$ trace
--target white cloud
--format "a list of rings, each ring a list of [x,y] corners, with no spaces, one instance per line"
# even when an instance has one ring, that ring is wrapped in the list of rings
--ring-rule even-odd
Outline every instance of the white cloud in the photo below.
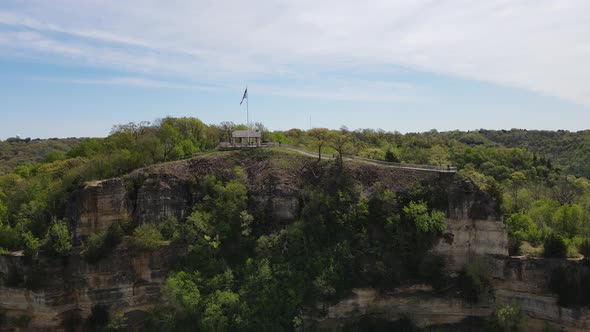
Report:
[[[220,91],[221,87],[214,87],[191,84],[174,83],[166,81],[142,78],[138,77],[115,77],[94,79],[72,78],[40,77],[28,77],[22,79],[33,81],[43,81],[56,83],[71,84],[108,85],[127,86],[149,88],[160,88],[197,91]]]
[[[366,66],[400,66],[511,86],[558,97],[590,106],[590,21],[586,18],[590,10],[590,1],[580,0],[415,1],[395,1],[347,2],[332,0],[266,1],[92,1],[56,0],[49,2],[40,0],[20,1],[4,0],[0,7],[0,24],[11,27],[0,34],[1,53],[31,51],[48,61],[71,60],[81,64],[104,66],[133,72],[232,85],[239,81],[258,78],[304,81],[320,79],[323,71],[338,71],[342,68],[362,68]],[[364,84],[366,97],[379,97],[385,88],[372,95],[369,87]],[[337,99],[348,94],[345,87],[331,94]],[[268,93],[289,93],[277,87],[267,86]],[[352,86],[354,80],[340,86]]]

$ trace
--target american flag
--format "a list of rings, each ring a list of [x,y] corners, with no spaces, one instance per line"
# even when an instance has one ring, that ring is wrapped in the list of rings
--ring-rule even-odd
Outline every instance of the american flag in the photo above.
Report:
[[[244,94],[243,95],[242,101],[241,99],[240,105],[242,105],[243,101],[248,98],[247,89],[246,87]]]

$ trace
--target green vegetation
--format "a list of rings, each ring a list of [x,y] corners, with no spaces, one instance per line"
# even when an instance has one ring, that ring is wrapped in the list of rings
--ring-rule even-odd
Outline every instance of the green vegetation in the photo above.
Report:
[[[567,253],[567,248],[565,242],[559,235],[551,234],[547,236],[543,245],[544,249],[544,257],[549,258],[565,258]]]
[[[62,226],[56,226],[50,229],[53,220],[62,220],[65,216],[65,205],[73,191],[81,187],[88,181],[122,175],[134,169],[160,162],[190,157],[195,153],[215,148],[222,131],[217,127],[207,126],[197,119],[191,118],[164,118],[153,125],[145,122],[115,126],[107,138],[93,138],[77,140],[53,141],[37,141],[11,139],[0,143],[0,169],[12,170],[6,174],[0,176],[0,251],[26,249],[26,254],[35,256],[39,249],[47,249],[51,253],[65,254],[69,249],[64,242],[67,237]],[[3,152],[8,149],[15,149],[23,154],[36,153],[38,158],[22,158],[15,162],[2,160]],[[99,239],[95,238],[90,248],[98,248]],[[47,242],[51,242],[50,246],[40,246]]]
[[[59,139],[55,138],[45,139],[34,139],[26,138],[22,139],[18,137],[12,137],[0,142],[0,175],[8,173],[17,166],[40,162],[50,162],[65,159],[65,152],[82,140],[78,138],[73,138]]]
[[[346,128],[335,130],[317,128],[306,132],[293,129],[288,131],[273,133],[272,136],[281,136],[283,144],[294,145],[325,154],[354,154],[373,159],[406,163],[459,166],[459,176],[467,176],[475,180],[502,209],[509,228],[511,254],[520,254],[522,244],[529,249],[524,253],[542,251],[542,245],[548,235],[554,233],[564,238],[569,256],[578,256],[577,249],[584,240],[590,237],[590,182],[586,177],[590,176],[590,131],[573,133],[565,131],[554,132],[517,130],[505,131],[480,130],[471,132],[452,131],[440,133],[435,130],[429,132],[404,134],[369,129],[350,131]]]
[[[164,242],[164,238],[158,229],[154,225],[148,224],[144,224],[139,226],[135,229],[133,233],[132,244],[136,247],[140,249],[147,250],[154,250]]]
[[[88,262],[93,263],[98,261],[104,257],[120,243],[121,243],[124,235],[124,232],[119,222],[114,222],[106,232],[97,233],[92,235],[89,240],[85,244],[84,249],[82,253],[84,257]]]
[[[165,289],[171,305],[155,311],[148,325],[155,330],[187,330],[196,326],[203,330],[291,330],[301,325],[303,307],[319,300],[330,301],[346,296],[352,287],[371,285],[384,289],[392,289],[406,282],[418,280],[441,288],[444,266],[441,260],[427,254],[432,245],[441,235],[443,230],[443,213],[432,209],[426,202],[432,196],[429,187],[402,195],[397,195],[375,182],[370,197],[362,197],[359,189],[339,163],[323,163],[321,175],[307,178],[303,198],[303,207],[299,220],[279,230],[266,224],[264,217],[256,218],[247,211],[249,203],[242,169],[235,168],[232,176],[224,181],[209,176],[202,179],[192,214],[184,220],[169,219],[160,227],[168,237],[190,244],[191,251],[178,270],[169,275]]]
[[[472,303],[491,303],[494,299],[494,289],[493,291],[491,272],[489,263],[484,257],[472,256],[469,263],[460,271],[457,280],[457,289],[463,298]]]
[[[519,303],[515,302],[515,303],[508,304],[500,308],[496,312],[496,322],[499,328],[499,330],[507,332],[515,332],[523,330],[525,317],[522,308]]]
[[[511,252],[559,257],[590,254],[590,181],[582,176],[590,175],[587,162],[589,133],[502,131],[400,133],[369,130],[331,130],[320,128],[304,131],[298,129],[270,132],[260,124],[256,124],[265,139],[319,153],[312,174],[301,173],[305,185],[298,198],[303,208],[295,221],[287,225],[277,225],[262,211],[255,211],[246,186],[246,171],[238,167],[225,170],[223,176],[201,176],[191,199],[194,204],[187,218],[170,217],[157,225],[136,225],[130,220],[115,221],[106,231],[93,235],[82,244],[82,253],[89,262],[97,262],[122,243],[144,250],[154,250],[166,241],[185,243],[189,246],[189,254],[167,279],[166,295],[171,302],[153,313],[146,326],[154,330],[291,330],[301,326],[304,308],[313,303],[335,301],[347,295],[353,287],[371,286],[383,290],[390,290],[407,283],[428,283],[439,293],[452,289],[472,303],[493,301],[490,267],[484,259],[474,257],[454,281],[444,273],[444,261],[428,252],[445,230],[443,212],[435,208],[448,205],[435,189],[425,186],[403,193],[395,193],[376,182],[361,192],[343,164],[349,154],[386,161],[459,167],[458,177],[469,177],[487,192],[503,213],[508,227]],[[90,181],[123,175],[140,167],[192,157],[196,154],[213,151],[219,141],[228,140],[232,130],[244,128],[229,122],[210,127],[197,119],[168,117],[154,123],[132,123],[115,126],[108,137],[83,139],[72,145],[48,149],[34,157],[7,160],[2,153],[7,149],[32,149],[33,142],[11,141],[0,142],[0,251],[23,250],[31,259],[43,254],[68,255],[72,247],[65,211],[72,194]],[[588,272],[555,271],[552,284],[563,305],[586,305]],[[107,308],[94,308],[88,324],[96,329],[118,329],[125,325],[124,316],[109,320]],[[520,324],[519,308],[509,305],[497,311],[497,324],[502,330],[515,330]],[[132,188],[139,182],[141,175],[127,179]],[[574,294],[563,288],[564,283],[582,291]],[[324,155],[334,155],[335,161],[321,160]],[[258,152],[252,150],[248,156],[255,158]]]
[[[588,131],[573,133],[565,131],[554,132],[513,130],[509,131],[438,132],[434,130],[428,132],[403,134],[369,129],[351,131],[344,127],[339,130],[316,128],[306,132],[298,129],[271,132],[258,122],[255,127],[263,133],[263,139],[301,147],[325,155],[336,155],[339,162],[343,162],[342,156],[352,154],[374,159],[409,163],[459,166],[460,175],[474,179],[501,208],[509,227],[511,253],[518,254],[524,244],[529,252],[539,251],[547,236],[554,233],[564,238],[569,256],[577,256],[580,244],[590,237],[590,181],[583,177],[590,175],[588,156],[590,136]],[[7,173],[0,177],[0,249],[7,250],[25,249],[24,234],[28,232],[43,244],[53,218],[63,219],[68,195],[87,181],[122,175],[134,169],[160,162],[188,158],[197,153],[213,150],[219,141],[228,141],[232,130],[246,128],[229,122],[209,126],[194,118],[175,118],[167,117],[152,124],[145,122],[116,125],[107,138],[52,140],[39,141],[13,138],[0,143],[0,173]],[[165,238],[170,239],[180,234],[168,234],[162,229]],[[30,157],[13,160],[16,155]]]
[[[59,256],[64,255],[69,252],[72,248],[71,240],[71,236],[68,229],[67,224],[63,221],[54,220],[54,221],[49,228],[46,240],[45,246],[48,252]]]

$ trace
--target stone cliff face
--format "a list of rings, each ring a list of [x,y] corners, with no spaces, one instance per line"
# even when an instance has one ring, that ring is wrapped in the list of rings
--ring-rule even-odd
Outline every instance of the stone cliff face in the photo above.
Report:
[[[489,255],[504,257],[508,257],[508,241],[506,227],[495,203],[469,180],[465,179],[456,181],[455,185],[449,185],[448,218],[446,222],[448,235],[435,246],[433,252],[446,258],[447,264],[452,270],[457,270],[464,266],[470,254]]]
[[[72,232],[74,239],[79,240],[88,238],[89,236],[106,230],[114,221],[123,220],[129,217],[128,211],[130,206],[123,180],[121,179],[110,179],[108,180],[100,181],[87,186],[82,190],[74,195],[74,199],[69,207],[76,206],[77,208],[70,211],[70,219],[76,221],[75,227],[73,227]]]
[[[0,307],[5,313],[9,320],[23,316],[31,317],[29,328],[41,330],[63,330],[72,325],[76,325],[89,315],[93,305],[104,305],[114,311],[121,310],[130,313],[136,313],[135,317],[139,318],[145,315],[161,297],[163,284],[167,274],[178,260],[186,251],[186,246],[165,246],[153,252],[130,251],[118,248],[102,261],[91,265],[75,253],[63,259],[59,259],[44,257],[34,264],[27,263],[23,256],[0,255],[0,271],[10,277],[0,286]]]
[[[148,223],[158,224],[170,216],[181,220],[190,214],[197,190],[204,177],[212,175],[225,181],[241,171],[246,179],[251,213],[258,218],[267,218],[269,227],[278,229],[299,217],[303,179],[318,176],[322,170],[311,158],[286,155],[278,161],[270,156],[263,157],[236,153],[225,153],[202,158],[164,164],[136,171],[125,177],[91,183],[73,194],[67,209],[75,244],[80,244],[93,234],[106,230],[114,221],[129,220],[137,224]],[[30,326],[42,330],[59,330],[68,324],[86,318],[95,304],[107,305],[114,312],[126,312],[129,317],[142,317],[160,300],[165,275],[186,252],[186,247],[166,246],[152,252],[128,251],[119,248],[107,258],[95,264],[86,263],[76,252],[64,259],[41,258],[39,262],[31,264],[22,257],[5,255],[0,256],[0,310],[4,310],[9,318],[24,315],[32,317]],[[447,233],[432,251],[444,257],[451,272],[462,268],[471,252],[492,257],[499,268],[494,269],[500,283],[498,297],[506,301],[524,294],[531,302],[527,314],[537,310],[536,317],[566,323],[570,326],[587,325],[561,309],[557,317],[554,298],[537,299],[532,296],[549,296],[543,287],[536,289],[526,285],[531,277],[538,281],[543,274],[536,270],[507,260],[507,236],[505,226],[495,204],[469,180],[433,172],[388,168],[351,162],[346,165],[365,195],[376,180],[395,192],[404,192],[420,184],[439,188],[439,208],[447,210]],[[491,307],[468,307],[460,301],[436,298],[426,289],[404,289],[394,294],[379,294],[372,289],[355,290],[355,296],[327,309],[327,316],[313,318],[328,327],[339,319],[348,319],[378,313],[388,319],[398,319],[402,313],[415,313],[423,322],[440,323],[456,322],[465,317],[489,315]]]
[[[317,327],[328,330],[339,330],[349,322],[365,317],[393,321],[409,317],[421,327],[436,325],[457,324],[470,317],[488,317],[493,313],[496,307],[515,302],[520,304],[527,317],[527,331],[543,331],[546,322],[561,330],[570,331],[588,331],[590,327],[590,313],[587,308],[572,309],[560,307],[557,303],[556,295],[550,292],[547,285],[552,270],[562,264],[573,264],[559,260],[506,258],[496,261],[496,277],[494,281],[496,304],[481,304],[475,305],[469,304],[455,297],[436,295],[429,286],[421,285],[400,288],[391,293],[381,293],[371,288],[355,289],[350,297],[332,305],[327,305],[321,308],[326,314],[320,317],[311,317],[310,320],[317,323]]]

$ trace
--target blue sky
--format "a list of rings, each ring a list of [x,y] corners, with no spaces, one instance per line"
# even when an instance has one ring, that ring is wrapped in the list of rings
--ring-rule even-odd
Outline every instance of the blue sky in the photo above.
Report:
[[[0,9],[0,140],[10,136],[35,137],[106,136],[114,124],[145,120],[151,121],[164,116],[195,116],[210,124],[223,121],[246,122],[245,108],[238,105],[244,88],[248,84],[251,121],[261,121],[270,129],[309,128],[309,119],[313,127],[379,128],[404,132],[415,131],[489,128],[494,129],[588,129],[590,121],[590,21],[586,16],[590,9],[589,1],[372,1],[368,3],[326,0],[319,3],[312,1],[143,1],[1,0]]]

